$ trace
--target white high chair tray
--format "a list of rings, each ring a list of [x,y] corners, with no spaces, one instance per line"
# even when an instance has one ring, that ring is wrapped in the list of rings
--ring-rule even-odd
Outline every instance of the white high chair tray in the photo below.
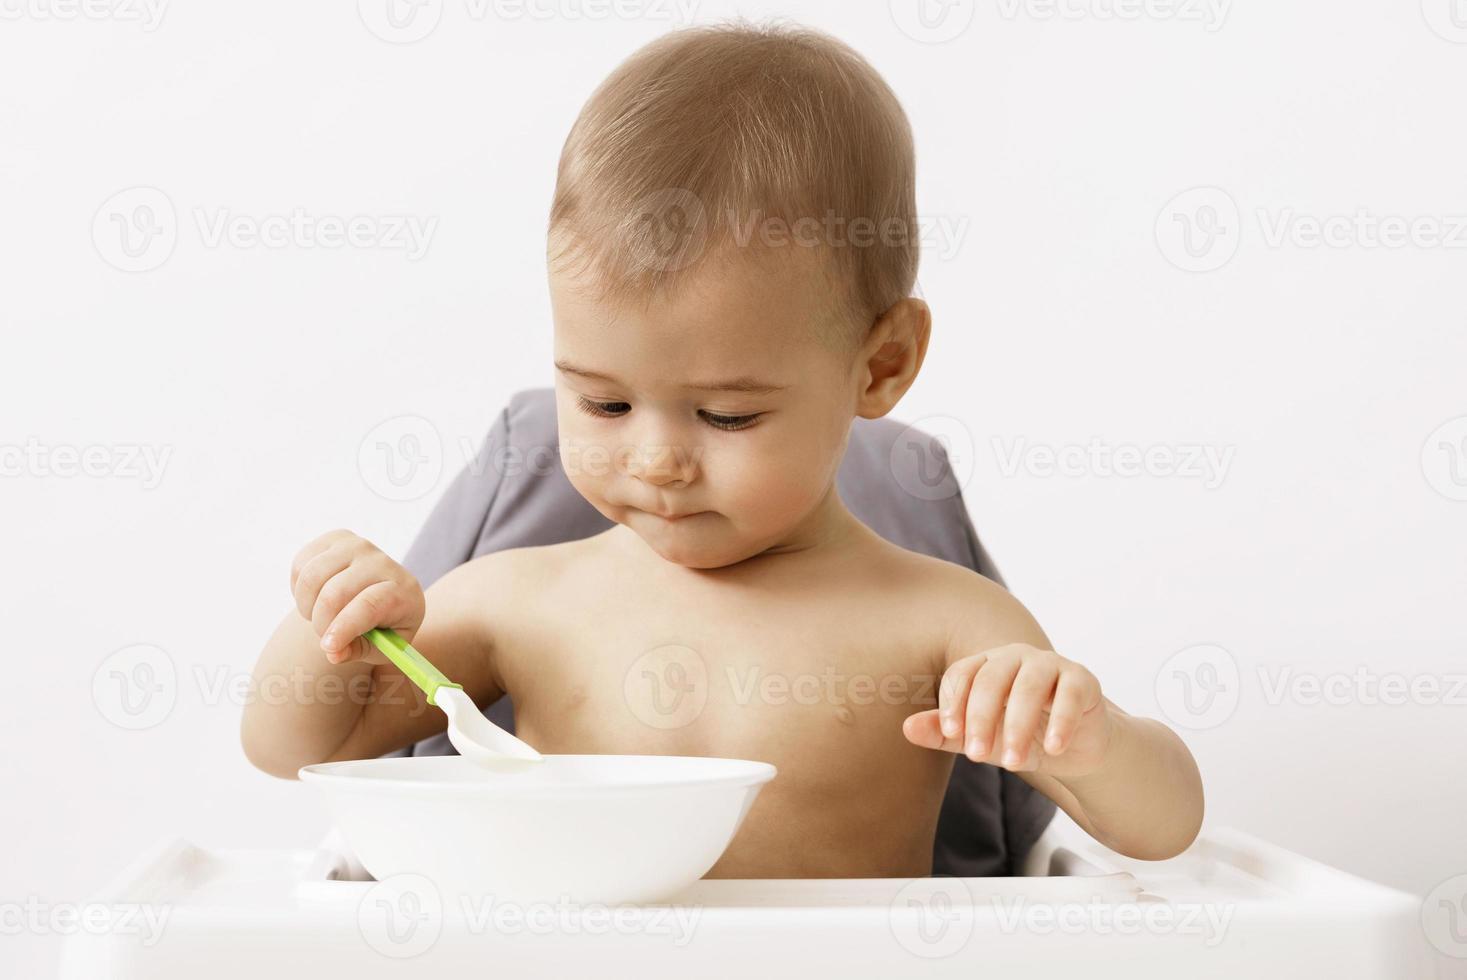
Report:
[[[1429,974],[1418,899],[1341,872],[1233,830],[1208,830],[1185,854],[1165,862],[1130,861],[1093,842],[1061,813],[1029,856],[1024,878],[703,880],[663,904],[631,907],[513,906],[492,900],[448,901],[416,875],[373,883],[333,834],[315,851],[208,850],[175,840],[142,857],[94,902],[113,909],[112,928],[92,934],[82,929],[67,940],[62,980],[302,980],[326,976],[470,978],[595,976],[653,978],[836,976],[843,978],[1024,976],[1030,978],[1292,980],[1309,974],[1339,980],[1397,980]]]

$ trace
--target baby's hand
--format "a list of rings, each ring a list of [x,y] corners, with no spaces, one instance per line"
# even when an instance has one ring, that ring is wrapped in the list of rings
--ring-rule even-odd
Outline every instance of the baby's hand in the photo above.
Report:
[[[321,647],[330,662],[339,664],[358,659],[380,665],[389,661],[361,635],[375,627],[391,627],[410,642],[425,617],[425,593],[413,575],[367,540],[345,530],[336,530],[314,539],[297,554],[291,567],[291,588],[298,611],[321,638]]]
[[[948,666],[939,689],[939,708],[910,715],[902,726],[907,739],[922,747],[963,753],[974,762],[988,762],[1013,771],[1032,771],[1063,778],[1087,775],[1101,764],[1110,740],[1110,714],[1097,679],[1086,668],[1049,650],[1042,650],[1027,644],[1011,644],[960,659]]]

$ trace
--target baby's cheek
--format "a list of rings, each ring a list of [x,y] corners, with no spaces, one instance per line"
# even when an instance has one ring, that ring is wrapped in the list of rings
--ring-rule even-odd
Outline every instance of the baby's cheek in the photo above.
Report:
[[[720,479],[726,489],[731,511],[740,516],[747,525],[767,530],[781,527],[800,520],[819,502],[824,482],[820,473],[814,472],[797,454],[771,453],[755,456],[745,461],[736,472]]]

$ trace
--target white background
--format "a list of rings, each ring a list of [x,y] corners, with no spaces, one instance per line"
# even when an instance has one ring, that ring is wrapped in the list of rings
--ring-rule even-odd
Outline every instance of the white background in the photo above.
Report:
[[[1467,79],[1466,9],[1454,29],[1450,0],[1153,6],[1143,17],[1114,17],[1115,0],[1076,1],[1051,18],[1038,0],[961,0],[932,35],[887,3],[697,4],[696,20],[778,13],[836,33],[871,59],[908,107],[919,150],[919,206],[932,229],[919,284],[936,317],[927,366],[896,416],[948,434],[973,474],[965,492],[978,529],[1014,589],[1065,654],[1089,665],[1128,711],[1187,721],[1177,669],[1209,681],[1191,646],[1216,644],[1222,698],[1186,737],[1206,776],[1209,818],[1418,895],[1466,869],[1463,703],[1370,704],[1381,675],[1450,683],[1466,671],[1467,497],[1467,423],[1432,434],[1467,413],[1467,244],[1461,99]],[[379,39],[350,3],[167,4],[156,24],[131,5],[98,19],[45,0],[3,0],[0,45],[0,301],[5,382],[0,388],[0,604],[7,633],[0,902],[79,903],[148,844],[178,834],[208,846],[305,846],[324,832],[324,817],[304,788],[253,772],[237,745],[238,704],[216,686],[245,675],[287,602],[288,558],[312,534],[347,525],[400,555],[441,490],[512,391],[551,383],[542,234],[560,145],[584,97],[623,56],[679,23],[671,3],[642,2],[639,16],[590,16],[576,0],[539,0],[536,17],[443,0],[435,31],[409,45]],[[403,215],[434,224],[427,250],[211,241],[220,217],[246,225],[297,210],[317,219]],[[1207,447],[1230,461],[1219,482],[1184,472],[1123,476],[1006,465],[1014,448],[1086,449]],[[139,643],[164,650],[177,677],[168,715],[141,732],[119,728],[108,655]],[[362,442],[380,422],[407,415],[425,418],[440,447],[415,499],[397,502]],[[118,192],[141,185],[165,194],[177,241],[124,273],[114,216],[140,217]],[[55,936],[0,935],[0,974],[44,977],[54,968]],[[1371,248],[1368,223],[1395,217],[1459,241]],[[1298,677],[1341,682],[1334,705],[1272,689]],[[1307,221],[1349,218],[1340,245],[1310,247]],[[130,446],[168,455],[159,481],[124,463]],[[104,475],[52,473],[88,446]],[[1198,272],[1178,236],[1191,220]]]

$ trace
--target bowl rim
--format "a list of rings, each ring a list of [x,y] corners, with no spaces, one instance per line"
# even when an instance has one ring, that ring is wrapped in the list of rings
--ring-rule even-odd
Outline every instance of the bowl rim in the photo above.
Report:
[[[461,758],[456,756],[396,757],[345,760],[307,765],[299,769],[297,775],[301,782],[318,784],[331,790],[378,795],[441,796],[447,793],[477,797],[524,799],[576,797],[602,798],[627,794],[672,793],[725,786],[758,787],[772,780],[779,771],[773,764],[756,760],[696,756],[666,755],[556,754],[546,758],[587,759],[690,760],[736,764],[728,771],[672,781],[634,781],[607,783],[572,783],[517,787],[512,777],[482,783],[453,779],[406,780],[350,771],[364,769],[408,768],[424,759]]]

